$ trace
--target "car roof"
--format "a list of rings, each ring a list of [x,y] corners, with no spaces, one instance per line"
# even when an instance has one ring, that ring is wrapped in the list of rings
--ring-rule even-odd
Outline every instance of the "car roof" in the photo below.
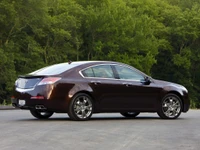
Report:
[[[72,62],[65,63],[67,64],[71,64],[76,66],[77,67],[82,67],[80,66],[84,67],[88,67],[93,65],[104,64],[121,64],[122,66],[123,63],[112,61],[76,61]],[[124,65],[126,65],[125,63]]]
[[[116,63],[118,62],[110,61],[73,61],[75,62],[72,61],[67,62],[70,64],[81,64],[79,65],[90,63]]]
[[[68,62],[55,64],[48,66],[45,67],[30,73],[28,74],[31,75],[54,75],[64,73],[66,71],[70,70],[74,68],[78,68],[81,69],[85,67],[91,66],[92,65],[103,64],[112,63],[112,64],[115,62],[107,61],[78,61],[72,62],[70,61]],[[116,62],[115,63],[116,65]]]

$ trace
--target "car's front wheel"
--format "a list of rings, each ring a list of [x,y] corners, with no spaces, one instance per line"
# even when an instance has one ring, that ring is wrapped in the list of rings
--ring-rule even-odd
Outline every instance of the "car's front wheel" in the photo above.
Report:
[[[69,106],[68,113],[69,117],[73,120],[78,120],[80,121],[87,120],[92,116],[93,110],[93,102],[91,97],[87,94],[83,93],[78,93],[80,94],[75,95],[71,101]]]
[[[133,118],[139,115],[141,113],[139,112],[121,112],[120,114],[125,117],[132,118]]]
[[[31,109],[30,111],[32,115],[36,118],[41,119],[47,119],[52,116],[54,112],[46,111],[42,111],[42,112],[35,109]]]
[[[182,101],[179,96],[178,96],[175,94],[168,94],[162,99],[158,113],[159,116],[164,119],[175,119],[179,117],[182,111]]]

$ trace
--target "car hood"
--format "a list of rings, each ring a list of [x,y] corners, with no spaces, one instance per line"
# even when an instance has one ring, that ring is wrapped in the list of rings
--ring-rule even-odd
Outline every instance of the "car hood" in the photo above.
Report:
[[[176,83],[166,81],[154,79],[154,83],[157,84],[164,86],[162,87],[167,86],[171,86],[182,89],[187,90],[184,86]]]

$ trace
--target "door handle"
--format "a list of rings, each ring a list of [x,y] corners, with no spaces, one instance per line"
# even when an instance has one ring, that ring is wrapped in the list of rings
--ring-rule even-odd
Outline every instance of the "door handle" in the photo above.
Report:
[[[91,81],[92,84],[97,85],[101,84],[101,82],[99,81]]]
[[[123,85],[125,85],[127,87],[129,87],[133,85],[130,83],[123,83]]]

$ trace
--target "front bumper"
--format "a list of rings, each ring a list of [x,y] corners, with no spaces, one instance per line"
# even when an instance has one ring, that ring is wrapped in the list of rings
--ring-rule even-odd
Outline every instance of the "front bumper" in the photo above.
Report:
[[[189,110],[190,106],[190,101],[189,96],[187,91],[186,91],[184,92],[183,93],[183,112],[187,112]]]

